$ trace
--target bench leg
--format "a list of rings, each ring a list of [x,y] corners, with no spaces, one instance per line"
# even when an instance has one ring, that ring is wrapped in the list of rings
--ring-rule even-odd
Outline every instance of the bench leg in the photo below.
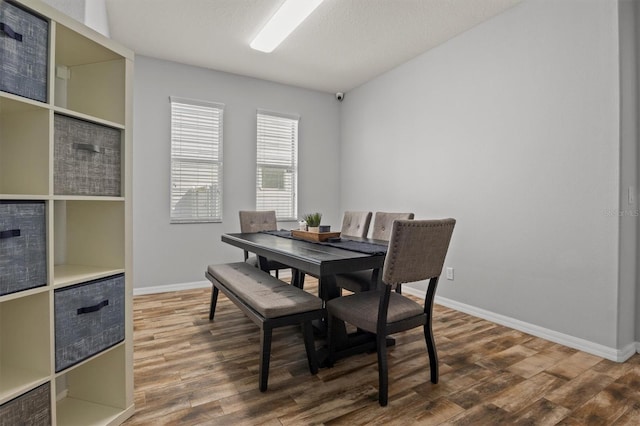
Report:
[[[213,286],[212,287],[212,294],[210,307],[209,320],[212,321],[214,317],[217,301],[219,291],[217,287]]]
[[[313,329],[311,321],[304,321],[302,324],[304,342],[307,356],[310,373],[315,375],[318,371],[318,364],[317,355],[314,342]]]
[[[272,336],[272,331],[271,327],[267,325],[263,325],[262,329],[261,338],[260,367],[259,365],[259,387],[261,392],[265,392],[267,390],[270,356]]]

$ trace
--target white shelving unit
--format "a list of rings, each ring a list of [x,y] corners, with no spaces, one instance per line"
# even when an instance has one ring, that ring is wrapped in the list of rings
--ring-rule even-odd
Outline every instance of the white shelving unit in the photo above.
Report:
[[[41,102],[0,91],[0,200],[45,201],[47,232],[47,285],[0,296],[0,406],[46,383],[50,385],[51,422],[55,425],[118,425],[133,414],[133,358],[131,209],[132,95],[133,52],[37,0],[10,0],[17,5],[47,20],[49,24],[48,101]],[[124,273],[125,278],[125,340],[59,372],[55,372],[55,315],[54,292],[61,288]],[[54,193],[54,118],[57,113],[120,130],[121,134],[121,197],[61,195]]]

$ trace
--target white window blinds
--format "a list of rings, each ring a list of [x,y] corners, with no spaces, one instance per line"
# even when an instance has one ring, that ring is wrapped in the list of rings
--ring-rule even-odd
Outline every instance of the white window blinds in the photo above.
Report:
[[[171,202],[170,223],[217,222],[222,221],[222,155],[223,113],[224,105],[214,103],[171,97]]]
[[[298,130],[299,117],[259,110],[257,114],[257,173],[256,206],[257,210],[275,210],[278,220],[297,220],[297,164]]]

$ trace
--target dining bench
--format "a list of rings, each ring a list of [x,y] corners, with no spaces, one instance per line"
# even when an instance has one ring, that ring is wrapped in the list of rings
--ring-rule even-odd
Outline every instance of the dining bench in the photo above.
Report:
[[[282,281],[254,266],[244,262],[209,265],[205,274],[206,278],[213,284],[209,318],[213,322],[219,291],[221,291],[244,312],[246,316],[261,328],[261,341],[259,375],[259,387],[262,392],[267,390],[272,334],[273,328],[301,324],[305,348],[310,372],[315,375],[318,370],[318,363],[313,336],[312,320],[323,319],[325,312],[321,299],[303,290]]]

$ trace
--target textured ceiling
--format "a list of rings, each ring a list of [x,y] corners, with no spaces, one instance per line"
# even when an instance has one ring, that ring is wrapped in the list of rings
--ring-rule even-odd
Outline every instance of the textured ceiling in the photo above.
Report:
[[[326,0],[273,52],[268,54],[252,50],[248,44],[284,0],[106,0],[111,37],[132,49],[138,54],[328,92],[346,92],[469,29],[517,4],[521,0]]]

